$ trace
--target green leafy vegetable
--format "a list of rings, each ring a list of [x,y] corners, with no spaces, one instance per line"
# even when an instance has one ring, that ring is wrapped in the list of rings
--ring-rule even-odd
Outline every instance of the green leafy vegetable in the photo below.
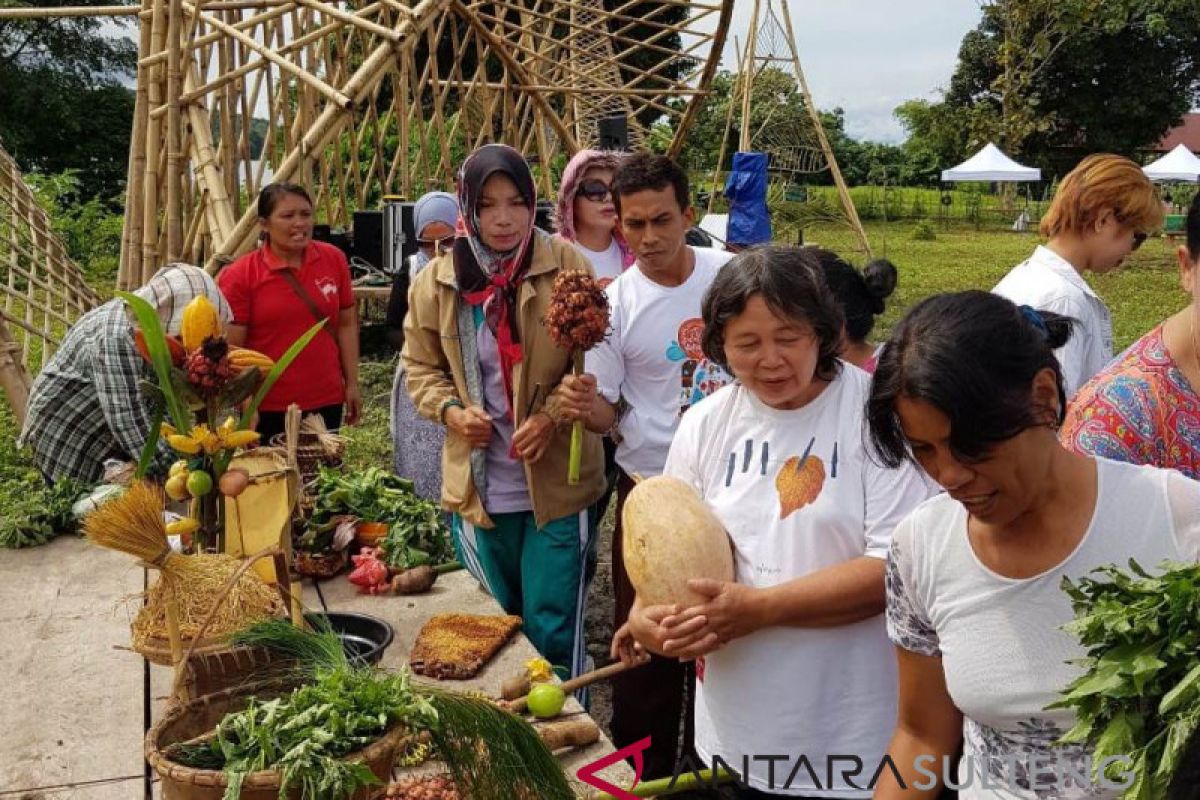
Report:
[[[314,509],[300,543],[302,549],[312,550],[327,536],[331,536],[336,516],[351,515],[364,521],[381,522],[389,525],[388,533],[380,543],[385,563],[396,569],[405,569],[426,564],[440,564],[453,559],[453,550],[443,515],[437,505],[417,495],[411,482],[379,468],[373,467],[354,474],[344,474],[333,468],[322,468],[313,485]]]
[[[79,498],[91,489],[91,485],[65,478],[48,487],[42,482],[21,485],[18,491],[6,492],[0,512],[0,548],[15,549],[45,544],[59,535],[75,533],[79,526],[73,512],[73,506]]]
[[[1200,725],[1200,665],[1196,665],[1196,653],[1200,651],[1200,565],[1162,564],[1163,574],[1154,577],[1132,560],[1127,572],[1115,566],[1104,567],[1075,583],[1064,577],[1062,588],[1070,596],[1076,617],[1064,629],[1077,636],[1089,653],[1082,663],[1087,670],[1064,690],[1064,697],[1050,708],[1072,708],[1079,723],[1063,737],[1063,742],[1086,742],[1094,748],[1093,763],[1098,765],[1110,756],[1132,758],[1138,779],[1121,794],[1125,800],[1146,800],[1164,797],[1187,742]]]

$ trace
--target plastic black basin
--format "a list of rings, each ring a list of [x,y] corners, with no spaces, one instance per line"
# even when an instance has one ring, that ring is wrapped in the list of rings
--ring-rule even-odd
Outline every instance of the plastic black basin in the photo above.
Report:
[[[324,620],[341,639],[345,652],[352,662],[363,664],[377,664],[382,657],[384,651],[394,640],[394,629],[389,623],[369,615],[346,612],[322,613],[306,614],[306,620],[317,628]]]

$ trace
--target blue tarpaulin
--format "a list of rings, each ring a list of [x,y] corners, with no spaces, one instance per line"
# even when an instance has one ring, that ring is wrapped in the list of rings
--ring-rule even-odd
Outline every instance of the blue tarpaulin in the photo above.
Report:
[[[754,152],[738,152],[733,155],[732,170],[727,179],[724,192],[730,206],[726,243],[746,246],[768,242],[771,238],[770,214],[767,206],[768,170],[768,158],[766,154]]]

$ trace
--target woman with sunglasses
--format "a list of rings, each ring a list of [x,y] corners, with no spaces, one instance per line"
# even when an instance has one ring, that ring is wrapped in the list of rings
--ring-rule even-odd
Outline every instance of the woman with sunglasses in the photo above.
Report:
[[[416,492],[427,499],[439,501],[441,496],[441,472],[440,457],[444,441],[444,428],[439,424],[421,417],[409,397],[403,360],[400,360],[394,377],[391,400],[391,427],[394,468],[397,475],[413,482]],[[403,346],[403,325],[408,306],[408,291],[417,274],[433,259],[448,250],[453,241],[458,214],[458,204],[455,196],[447,192],[430,192],[418,199],[414,206],[414,226],[418,248],[405,262],[405,268],[395,276],[388,308],[387,323],[389,339],[398,350]]]
[[[571,354],[554,343],[544,324],[553,285],[560,270],[591,271],[585,259],[570,245],[535,229],[536,189],[530,168],[520,153],[504,145],[487,145],[475,151],[461,167],[458,199],[462,230],[450,251],[421,271],[413,285],[402,353],[410,395],[420,414],[446,427],[442,464],[442,507],[453,513],[452,530],[459,559],[508,613],[522,616],[525,634],[550,663],[573,675],[584,671],[583,613],[587,595],[586,562],[597,522],[589,511],[604,489],[599,436],[585,433],[580,480],[573,484],[566,480],[572,428],[564,422],[556,389],[571,367]]]
[[[635,262],[635,256],[621,234],[611,190],[611,184],[620,159],[619,152],[590,150],[579,151],[564,168],[555,215],[555,226],[560,237],[574,244],[589,260],[600,283],[605,286]]]
[[[886,467],[915,462],[946,491],[917,507],[893,532],[886,575],[888,633],[897,649],[900,710],[888,753],[903,782],[884,769],[875,800],[933,798],[961,742],[964,754],[956,780],[962,800],[1116,799],[1122,789],[1093,782],[1088,745],[1060,741],[1078,722],[1074,709],[1050,707],[1081,672],[1086,649],[1065,626],[1075,617],[1062,579],[1077,581],[1102,566],[1134,561],[1156,573],[1164,561],[1195,561],[1200,553],[1200,485],[1173,471],[1080,455],[1062,447],[1056,433],[1065,406],[1062,372],[1053,354],[1071,336],[1071,322],[1058,315],[1015,305],[993,294],[975,291],[931,297],[917,305],[894,331],[881,356],[866,407],[873,450]]]
[[[1085,385],[1073,398],[1060,436],[1065,445],[1075,451],[1127,462],[1175,469],[1200,481],[1200,348],[1200,213],[1200,195],[1196,197],[1187,216],[1187,242],[1177,250],[1181,284],[1191,302],[1133,344],[1120,358]]]
[[[1153,185],[1133,160],[1110,154],[1089,155],[1063,179],[1040,226],[1040,233],[1049,240],[1028,259],[1009,272],[992,291],[1017,303],[1065,316],[1076,322],[1070,342],[1055,353],[1063,371],[1068,398],[1113,359],[1112,320],[1107,306],[1083,278],[1084,271],[1102,274],[1115,270],[1162,223],[1163,213]]]

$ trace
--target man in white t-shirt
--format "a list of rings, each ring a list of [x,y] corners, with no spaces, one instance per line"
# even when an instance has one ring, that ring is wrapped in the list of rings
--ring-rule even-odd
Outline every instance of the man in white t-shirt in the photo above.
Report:
[[[1117,268],[1162,222],[1162,211],[1153,186],[1134,162],[1120,156],[1101,154],[1087,157],[1063,180],[1039,229],[1049,242],[1037,248],[1031,257],[1011,270],[991,291],[1019,304],[1069,317],[1075,322],[1068,343],[1054,352],[1062,368],[1068,399],[1113,359],[1112,321],[1108,308],[1082,276],[1088,270],[1102,275]]]
[[[586,355],[586,375],[565,377],[559,391],[564,415],[583,420],[590,431],[609,434],[618,442],[616,460],[620,470],[612,560],[616,602],[615,627],[624,623],[636,595],[622,563],[620,516],[624,501],[633,485],[632,476],[649,477],[662,473],[670,444],[682,414],[692,405],[733,380],[722,368],[706,359],[701,349],[701,300],[722,265],[733,256],[729,253],[686,245],[684,237],[694,221],[686,173],[667,157],[640,153],[623,160],[614,177],[612,188],[623,234],[637,257],[636,265],[622,274],[605,289],[612,312],[609,337]],[[651,736],[653,744],[645,753],[644,778],[669,776],[681,754],[677,747],[680,719],[687,715],[683,754],[690,750],[692,728],[685,688],[695,678],[690,666],[673,659],[656,658],[648,665],[614,679],[612,734],[618,748]]]

